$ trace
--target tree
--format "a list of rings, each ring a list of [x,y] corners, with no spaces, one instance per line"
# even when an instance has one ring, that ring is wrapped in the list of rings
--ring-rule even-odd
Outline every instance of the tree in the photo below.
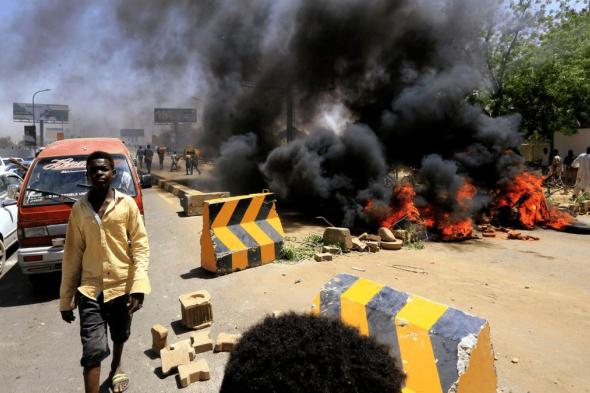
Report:
[[[538,43],[532,43],[523,49],[521,56],[515,62],[511,71],[504,82],[503,89],[504,98],[503,110],[519,112],[522,116],[522,128],[526,135],[537,132],[551,140],[554,131],[569,133],[573,132],[582,125],[590,123],[590,12],[586,9],[579,11],[568,10],[561,14],[558,21],[550,25],[549,29],[540,36]]]
[[[553,130],[571,132],[588,120],[588,87],[588,64],[590,39],[588,6],[584,7],[577,1],[527,0],[511,0],[506,6],[498,8],[496,16],[484,30],[483,39],[486,56],[486,70],[489,75],[490,83],[486,94],[480,92],[481,102],[488,114],[494,116],[517,112],[522,115],[522,130],[526,137],[536,133],[547,139],[552,139]]]

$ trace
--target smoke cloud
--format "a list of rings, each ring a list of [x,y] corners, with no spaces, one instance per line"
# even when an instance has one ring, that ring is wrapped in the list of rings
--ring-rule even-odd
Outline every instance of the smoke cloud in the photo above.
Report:
[[[370,199],[387,204],[391,195],[390,185],[385,186],[384,178],[398,164],[422,169],[418,174],[424,186],[418,189],[418,201],[436,202],[447,214],[460,214],[439,195],[451,195],[466,178],[489,194],[498,183],[506,180],[521,162],[519,157],[505,152],[519,145],[518,116],[491,119],[467,99],[475,90],[489,83],[482,74],[481,28],[490,24],[496,3],[480,0],[255,0],[240,3],[232,0],[118,1],[102,7],[99,14],[110,20],[110,29],[98,33],[97,49],[106,62],[117,62],[132,70],[143,87],[135,92],[137,97],[178,103],[200,98],[202,124],[185,138],[200,147],[205,154],[217,157],[214,176],[223,188],[235,193],[254,192],[270,186],[284,201],[305,209],[325,212],[347,225],[366,218],[361,207]],[[68,19],[77,26],[97,15],[82,5],[68,8]],[[286,143],[288,103],[292,103],[296,140]],[[145,103],[131,108],[130,117],[137,113],[153,104]],[[484,194],[474,205],[474,210],[486,203]]]

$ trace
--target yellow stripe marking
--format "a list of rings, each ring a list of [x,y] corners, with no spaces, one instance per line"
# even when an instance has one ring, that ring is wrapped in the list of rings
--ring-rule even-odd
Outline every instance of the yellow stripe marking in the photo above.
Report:
[[[314,298],[313,302],[313,306],[311,311],[311,315],[319,316],[320,312],[320,304],[321,300],[319,292]]]
[[[233,232],[229,228],[224,226],[224,227],[213,228],[212,230],[214,234],[229,250],[233,252],[248,249]]]
[[[248,251],[246,250],[243,250],[235,252],[232,255],[232,271],[239,270],[243,270],[247,268],[248,266]]]
[[[261,264],[265,264],[273,261],[278,258],[275,254],[275,247],[274,243],[270,244],[266,244],[260,247],[261,255]]]
[[[382,286],[374,282],[363,279],[359,279],[340,296],[341,304],[341,317],[342,321],[358,329],[361,334],[368,335],[369,331],[365,306],[382,288]]]
[[[264,201],[265,197],[263,196],[256,196],[252,198],[252,199],[241,221],[243,223],[251,222],[255,221],[256,217],[257,216]]]
[[[275,244],[271,238],[254,222],[250,222],[248,223],[242,223],[241,225],[248,234],[257,242],[260,247],[261,259],[261,264],[264,264],[276,260],[275,249]]]
[[[395,322],[403,368],[407,376],[406,387],[411,391],[423,393],[442,393],[436,362],[429,334],[429,330],[444,313],[448,307],[434,303],[419,297],[411,297],[406,304],[395,317]]]
[[[248,223],[242,223],[241,225],[248,234],[253,237],[256,242],[260,245],[269,244],[274,244],[271,238],[257,225],[253,221]]]
[[[277,217],[275,218],[265,220],[275,229],[275,230],[280,236],[284,237],[285,235],[279,218]]]
[[[211,225],[212,228],[221,227],[225,227],[228,223],[234,213],[236,207],[239,200],[233,200],[231,201],[225,202]]]

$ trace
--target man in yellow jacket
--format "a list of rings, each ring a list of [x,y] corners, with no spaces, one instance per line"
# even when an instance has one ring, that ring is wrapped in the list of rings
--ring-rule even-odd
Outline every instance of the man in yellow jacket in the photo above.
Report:
[[[90,154],[87,160],[87,176],[92,185],[88,193],[74,204],[69,219],[65,242],[60,293],[60,311],[63,320],[69,323],[75,320],[73,310],[77,307],[79,311],[83,352],[81,361],[86,392],[99,392],[101,362],[110,355],[107,334],[107,324],[113,343],[113,353],[110,375],[113,391],[121,392],[127,389],[129,378],[122,368],[121,361],[124,345],[129,337],[133,313],[142,307],[144,296],[151,291],[148,275],[149,255],[148,238],[139,209],[132,198],[112,188],[111,181],[116,172],[113,159],[109,153],[97,151]]]

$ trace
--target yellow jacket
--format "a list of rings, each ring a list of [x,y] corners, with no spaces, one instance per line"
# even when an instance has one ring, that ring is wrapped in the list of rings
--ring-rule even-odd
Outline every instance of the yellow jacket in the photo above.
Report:
[[[86,195],[78,200],[73,206],[69,219],[65,241],[60,292],[60,311],[72,310],[74,306],[72,301],[77,289],[86,296],[95,300],[102,290],[105,302],[128,293],[149,293],[151,289],[148,276],[149,254],[148,238],[140,212],[134,200],[129,196],[114,190],[114,197],[107,207],[101,219],[93,209]]]

